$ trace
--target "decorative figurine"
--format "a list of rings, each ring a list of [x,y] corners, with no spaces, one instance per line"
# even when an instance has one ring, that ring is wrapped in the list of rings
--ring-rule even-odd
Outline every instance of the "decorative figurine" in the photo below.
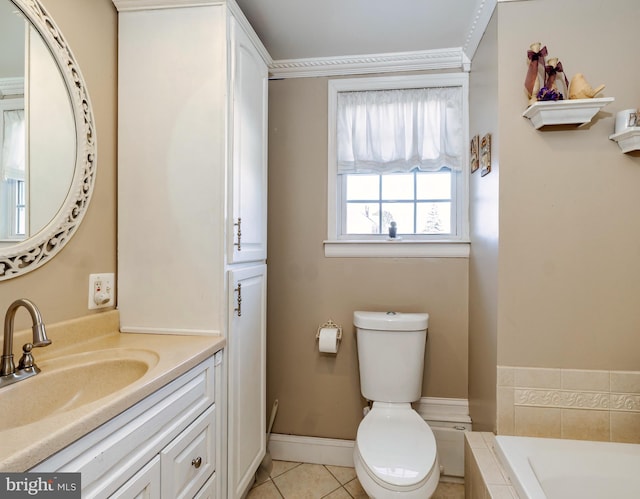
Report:
[[[397,237],[397,224],[395,221],[391,221],[390,223],[389,230],[389,238],[393,239]]]
[[[547,48],[540,43],[532,43],[527,53],[529,64],[528,69],[524,85],[531,104],[537,100],[537,95],[544,83],[545,79],[545,57],[548,55]]]
[[[562,63],[556,58],[550,58],[547,62],[545,69],[546,74],[545,87],[550,90],[555,90],[560,95],[559,100],[563,100],[564,96],[568,96],[568,91],[569,83],[565,73],[564,74]],[[557,76],[560,72],[564,78],[559,80],[560,84],[564,84],[564,93],[558,89],[558,83]]]
[[[594,97],[605,88],[605,85],[603,84],[594,89],[591,86],[586,80],[582,73],[577,73],[571,80],[569,87],[569,99],[589,99]]]

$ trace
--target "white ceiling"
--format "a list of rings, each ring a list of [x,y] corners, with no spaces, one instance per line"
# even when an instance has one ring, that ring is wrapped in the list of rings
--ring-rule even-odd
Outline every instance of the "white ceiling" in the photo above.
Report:
[[[421,51],[459,47],[471,58],[486,26],[485,22],[488,0],[236,0],[274,61],[324,57]]]

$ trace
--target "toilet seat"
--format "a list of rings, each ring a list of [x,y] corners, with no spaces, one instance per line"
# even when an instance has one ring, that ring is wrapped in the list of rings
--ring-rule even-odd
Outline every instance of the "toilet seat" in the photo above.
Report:
[[[356,441],[356,458],[373,481],[385,489],[400,492],[408,492],[424,487],[427,482],[435,480],[436,485],[439,478],[435,437],[427,423],[406,403],[399,404],[375,402],[373,408],[362,421],[358,429]]]

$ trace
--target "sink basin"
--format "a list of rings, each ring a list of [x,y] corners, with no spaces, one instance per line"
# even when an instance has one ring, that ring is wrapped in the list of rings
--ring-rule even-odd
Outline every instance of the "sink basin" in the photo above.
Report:
[[[76,354],[37,363],[42,371],[37,375],[4,388],[0,390],[0,431],[34,423],[55,414],[62,413],[96,401],[125,388],[141,378],[158,362],[158,356],[153,351],[128,349],[112,349]]]

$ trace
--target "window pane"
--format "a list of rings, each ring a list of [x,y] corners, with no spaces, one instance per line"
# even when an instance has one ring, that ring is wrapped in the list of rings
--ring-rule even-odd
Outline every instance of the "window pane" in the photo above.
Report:
[[[439,171],[441,172],[425,173],[417,173],[417,199],[451,199],[451,172],[447,171]]]
[[[414,176],[413,172],[408,174],[387,174],[382,176],[382,199],[387,200],[412,200],[414,197]]]
[[[417,207],[417,223],[416,232],[427,234],[444,234],[451,233],[451,202],[443,202],[441,203],[419,203]]]
[[[378,219],[379,209],[377,204],[363,203],[347,203],[346,207],[347,211],[346,216],[346,233],[351,234],[379,234],[379,224]]]
[[[397,234],[410,234],[414,233],[414,203],[383,203],[382,206],[383,211],[382,222],[382,233],[387,234],[390,222],[395,221],[397,225]]]
[[[347,184],[346,189],[346,200],[379,200],[379,175],[346,175]]]

